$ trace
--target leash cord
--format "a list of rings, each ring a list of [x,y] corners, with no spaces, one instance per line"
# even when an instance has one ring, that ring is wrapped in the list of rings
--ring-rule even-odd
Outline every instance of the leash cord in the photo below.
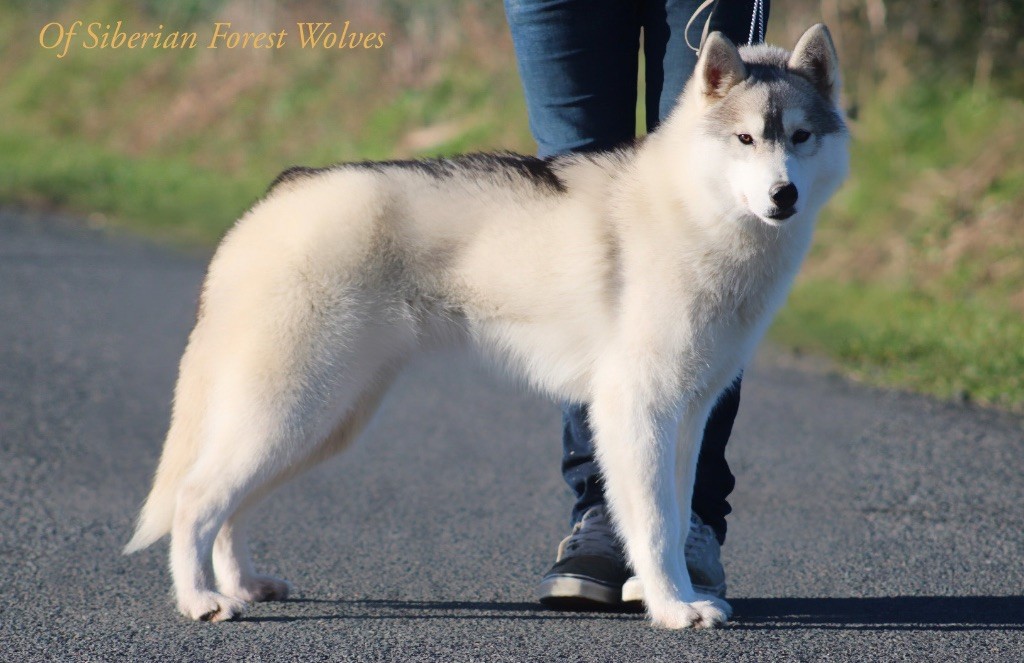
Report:
[[[764,11],[763,0],[754,0],[753,5],[753,9],[749,34],[748,39],[748,44],[763,42],[764,38]],[[754,41],[755,35],[755,27],[757,31],[757,42]]]
[[[748,39],[748,44],[764,42],[764,9],[763,0],[753,0],[753,8]],[[696,47],[691,43],[689,34],[691,26],[702,12],[717,1],[715,0],[705,0],[692,14],[684,29],[685,44],[696,53],[700,53],[700,46]],[[700,42],[701,47],[707,35],[712,17],[710,12],[703,26]],[[757,37],[755,42],[755,32]]]
[[[694,11],[684,29],[684,36],[686,45],[696,53],[700,51],[699,47],[695,47],[691,44],[689,36],[690,27],[702,12],[717,0],[706,0]],[[705,21],[701,36],[700,45],[702,45],[707,35],[711,18],[710,12],[706,21]]]

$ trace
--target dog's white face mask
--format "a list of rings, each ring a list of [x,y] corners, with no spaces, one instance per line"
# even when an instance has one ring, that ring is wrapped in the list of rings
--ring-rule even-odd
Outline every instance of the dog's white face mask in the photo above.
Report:
[[[796,216],[812,217],[845,179],[847,130],[837,105],[839,93],[838,61],[826,28],[817,25],[806,32],[792,54],[766,45],[738,49],[718,33],[710,35],[700,56],[691,85],[687,89],[691,112],[695,106],[701,117],[691,156],[700,169],[688,175],[701,178],[701,190],[711,195],[728,215],[753,216],[771,226],[779,226]]]

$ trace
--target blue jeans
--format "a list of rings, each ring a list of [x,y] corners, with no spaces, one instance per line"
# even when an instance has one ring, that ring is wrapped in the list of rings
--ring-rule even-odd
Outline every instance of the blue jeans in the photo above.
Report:
[[[646,86],[646,130],[651,131],[670,112],[695,66],[696,54],[686,46],[682,31],[701,0],[504,0],[527,104],[530,124],[541,157],[576,151],[602,150],[633,139],[636,133],[637,74],[641,29],[643,40]],[[720,542],[725,542],[726,515],[732,510],[726,499],[736,483],[724,455],[739,403],[740,379],[722,395],[707,422],[698,464],[692,508],[714,530]],[[564,422],[562,474],[576,496],[571,522],[576,523],[588,508],[605,502],[602,479],[596,459],[585,404],[569,404],[562,409]],[[691,28],[690,42],[698,44],[704,19],[698,19]],[[731,35],[737,43],[746,42],[746,35]]]

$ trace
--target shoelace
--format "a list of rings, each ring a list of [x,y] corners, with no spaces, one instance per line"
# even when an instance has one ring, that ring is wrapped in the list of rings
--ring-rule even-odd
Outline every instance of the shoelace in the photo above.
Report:
[[[562,560],[567,552],[576,555],[590,555],[614,559],[622,556],[611,527],[602,507],[593,507],[585,513],[580,521],[574,525],[572,532],[561,543],[558,550],[558,559]]]
[[[709,526],[703,523],[699,517],[691,513],[689,532],[685,543],[684,550],[685,554],[690,554],[709,545],[715,537],[714,530]]]

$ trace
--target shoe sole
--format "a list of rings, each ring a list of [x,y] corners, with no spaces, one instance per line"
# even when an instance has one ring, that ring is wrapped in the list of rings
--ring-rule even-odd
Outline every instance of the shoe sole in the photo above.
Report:
[[[621,588],[606,585],[580,577],[562,575],[545,578],[538,587],[537,599],[545,606],[552,609],[581,611],[606,609],[618,607],[620,603]]]
[[[624,606],[634,609],[640,609],[643,605],[643,591],[642,584],[638,582],[628,582],[622,587],[621,600]],[[724,600],[726,597],[726,582],[724,581],[718,585],[714,586],[693,585],[694,589],[697,593],[711,595]]]

